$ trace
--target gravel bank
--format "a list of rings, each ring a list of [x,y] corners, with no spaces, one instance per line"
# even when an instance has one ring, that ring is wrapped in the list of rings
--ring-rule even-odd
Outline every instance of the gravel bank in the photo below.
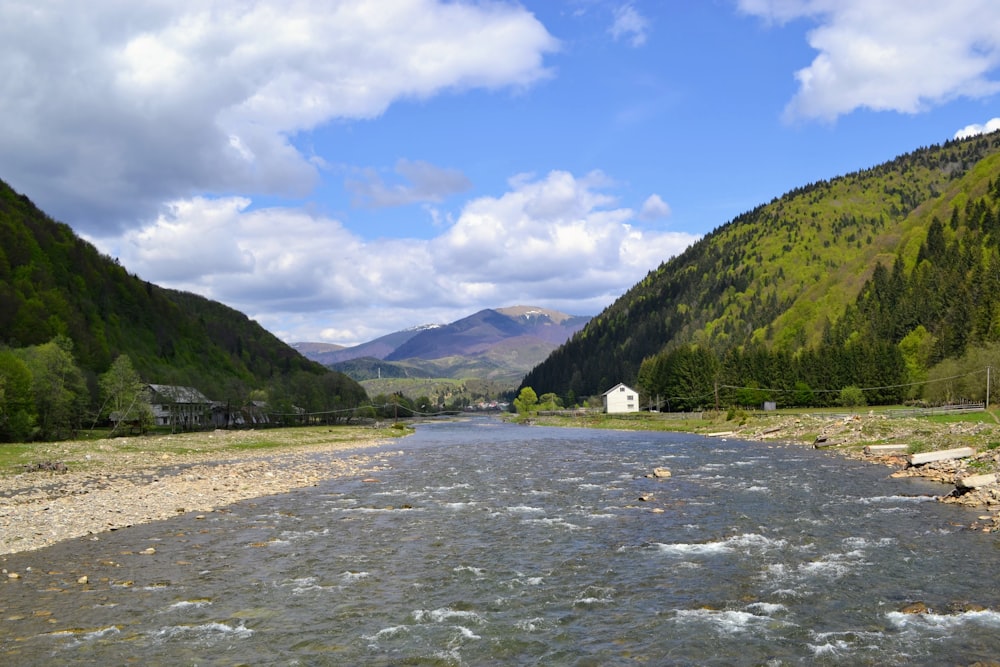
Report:
[[[0,477],[0,555],[37,549],[65,540],[168,518],[187,512],[208,512],[242,500],[287,492],[333,478],[366,477],[386,467],[394,452],[346,453],[351,450],[385,444],[388,439],[368,438],[323,443],[321,435],[297,434],[308,444],[290,444],[277,451],[232,450],[233,441],[253,439],[247,432],[218,432],[214,433],[111,441],[98,444],[57,443],[50,451],[80,457],[80,463],[68,465],[68,472],[34,471]],[[187,448],[197,437],[201,451],[163,452],[163,446]]]

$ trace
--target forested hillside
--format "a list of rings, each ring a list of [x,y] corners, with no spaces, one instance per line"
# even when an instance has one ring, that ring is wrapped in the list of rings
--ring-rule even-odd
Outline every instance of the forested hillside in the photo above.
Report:
[[[118,355],[126,355],[145,382],[194,386],[215,400],[244,400],[254,390],[286,395],[305,384],[299,376],[323,378],[324,387],[342,395],[344,401],[356,404],[367,397],[358,383],[307,359],[238,311],[196,295],[164,289],[131,275],[115,261],[103,255],[64,224],[56,222],[35,207],[30,200],[0,181],[0,346],[14,350],[44,345],[59,337],[61,348],[69,348],[93,394],[97,376],[107,371]],[[4,369],[0,367],[0,423],[4,415]]]
[[[834,402],[844,387],[861,387],[869,404],[921,397],[935,368],[947,360],[958,360],[1000,341],[1000,303],[998,299],[1000,223],[1000,136],[993,134],[921,149],[874,168],[802,187],[734,219],[653,271],[526,376],[521,386],[573,396],[597,395],[619,381],[637,383],[648,399],[674,400],[673,408],[757,400],[768,395],[786,403],[813,404]],[[970,392],[949,384],[953,397]]]

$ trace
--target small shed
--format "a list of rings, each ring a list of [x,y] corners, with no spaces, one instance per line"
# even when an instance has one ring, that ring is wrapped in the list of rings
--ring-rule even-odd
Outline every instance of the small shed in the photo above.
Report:
[[[621,382],[607,391],[602,395],[604,411],[608,414],[626,413],[639,412],[639,393]]]

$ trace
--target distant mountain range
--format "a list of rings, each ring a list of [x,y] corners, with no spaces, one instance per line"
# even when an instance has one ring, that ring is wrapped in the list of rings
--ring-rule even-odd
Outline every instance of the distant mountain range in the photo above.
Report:
[[[591,318],[587,316],[574,316],[552,310],[528,306],[516,306],[506,308],[486,309],[451,323],[425,325],[389,334],[353,347],[309,342],[296,343],[291,346],[308,358],[360,380],[382,377],[438,377],[447,378],[474,377],[517,380],[585,326]]]

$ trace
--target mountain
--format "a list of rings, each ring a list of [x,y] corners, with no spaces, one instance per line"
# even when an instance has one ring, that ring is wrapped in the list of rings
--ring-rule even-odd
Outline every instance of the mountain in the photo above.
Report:
[[[292,346],[308,358],[329,367],[339,363],[361,358],[369,358],[379,360],[384,359],[391,354],[400,346],[425,330],[435,328],[439,325],[424,325],[402,331],[391,333],[360,345],[348,347],[337,345],[321,343],[304,342],[294,343]]]
[[[296,343],[291,346],[306,357],[308,354],[319,355],[334,353],[345,348],[345,346],[335,344],[323,343]]]
[[[69,226],[53,220],[0,180],[0,342],[15,348],[43,344],[59,334],[70,338],[77,363],[92,376],[106,371],[117,356],[126,353],[141,376],[150,382],[196,386],[209,396],[221,398],[236,387],[263,388],[275,381],[300,372],[317,376],[329,374],[328,369],[306,358],[240,312],[200,296],[159,287],[128,273],[117,261],[99,253],[94,246],[75,235]],[[344,377],[344,394],[365,394],[360,386]]]
[[[512,308],[486,309],[447,325],[425,329],[407,340],[384,358],[390,361],[409,359],[436,359],[453,356],[480,356],[498,348],[513,350],[539,341],[556,345],[565,341],[588,321],[588,317],[574,317],[554,311],[531,307],[517,306]]]
[[[991,134],[919,149],[873,168],[803,186],[735,218],[652,271],[526,376],[521,384],[542,392],[595,396],[620,381],[657,383],[644,370],[679,377],[668,362],[671,351],[692,350],[707,354],[700,362],[720,364],[720,372],[712,371],[716,384],[729,372],[732,384],[788,382],[792,370],[812,360],[812,386],[831,392],[848,382],[866,386],[865,372],[907,365],[896,377],[915,378],[943,359],[960,357],[968,346],[1000,341],[1000,307],[992,289],[999,266],[1000,212],[997,205],[1000,180],[1000,134]],[[676,356],[672,360],[697,376],[697,361]],[[714,401],[719,388],[688,386]],[[775,368],[766,373],[752,369],[769,364]],[[835,377],[822,375],[827,368],[838,373]]]
[[[451,323],[442,325],[429,325],[390,334],[358,346],[332,351],[321,351],[311,344],[299,343],[294,345],[309,357],[361,380],[383,377],[444,378],[479,377],[486,379],[503,379],[516,383],[525,372],[545,358],[550,352],[582,328],[590,318],[583,316],[573,316],[553,310],[527,306],[515,306],[510,308],[486,309]]]

